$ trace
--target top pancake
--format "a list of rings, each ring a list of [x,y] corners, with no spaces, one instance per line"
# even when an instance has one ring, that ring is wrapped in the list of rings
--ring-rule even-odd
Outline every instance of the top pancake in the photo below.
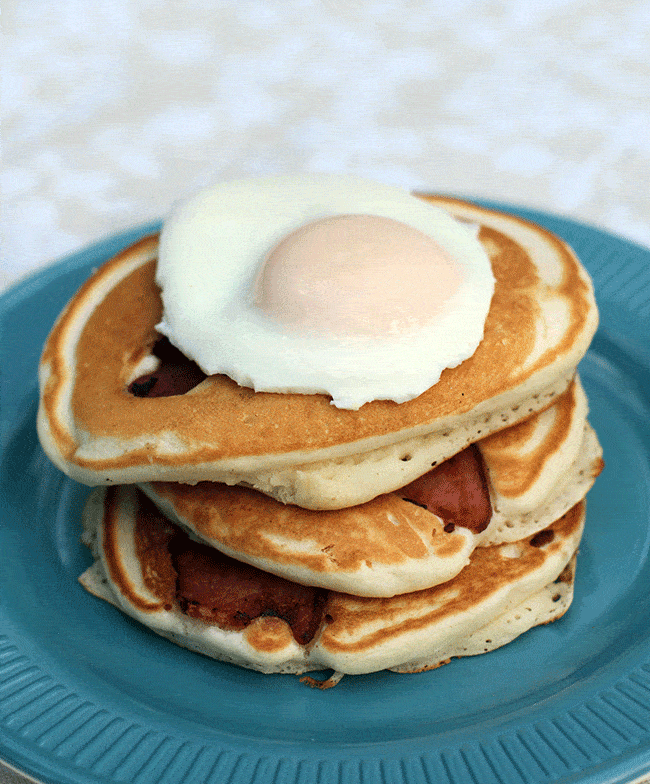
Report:
[[[128,393],[126,385],[151,365],[150,351],[156,338],[154,326],[161,318],[161,301],[154,281],[157,238],[145,238],[103,265],[70,302],[47,339],[40,368],[41,396],[39,435],[47,453],[68,475],[87,484],[165,480],[192,482],[207,480],[250,484],[281,499],[317,509],[356,504],[400,486],[428,470],[410,457],[418,438],[427,440],[426,460],[444,459],[474,441],[549,405],[554,397],[566,388],[596,329],[597,315],[591,282],[572,251],[554,235],[525,220],[455,200],[425,197],[462,219],[481,224],[479,237],[488,252],[497,282],[483,340],[474,355],[457,367],[444,371],[439,382],[416,399],[400,404],[376,400],[355,411],[336,409],[325,395],[256,393],[222,376],[209,377],[187,394],[160,398],[137,398]],[[403,445],[407,448],[389,470],[374,472],[370,494],[345,488],[319,501],[322,490],[296,491],[302,469],[323,461],[351,460],[367,466],[376,451]]]

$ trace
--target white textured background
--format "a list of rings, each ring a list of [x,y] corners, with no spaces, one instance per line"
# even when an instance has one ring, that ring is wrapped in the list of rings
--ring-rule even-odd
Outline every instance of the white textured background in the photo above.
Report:
[[[176,199],[217,180],[266,173],[313,171],[353,172],[400,185],[535,206],[581,219],[650,246],[650,3],[637,0],[550,0],[499,2],[452,0],[445,2],[302,0],[97,0],[4,0],[2,286],[56,258],[114,232],[164,215]]]
[[[0,288],[59,257],[114,232],[163,216],[177,199],[218,180],[258,174],[310,171],[351,172],[412,188],[488,198],[541,208],[586,221],[650,246],[650,3],[637,0],[541,0],[414,2],[407,0],[237,0],[5,0],[3,73],[2,268]]]

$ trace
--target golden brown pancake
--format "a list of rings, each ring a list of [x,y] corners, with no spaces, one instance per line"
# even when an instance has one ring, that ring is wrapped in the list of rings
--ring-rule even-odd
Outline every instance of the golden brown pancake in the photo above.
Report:
[[[468,655],[504,644],[535,624],[546,623],[565,612],[571,593],[563,587],[573,581],[564,571],[578,547],[584,523],[584,503],[579,504],[542,532],[527,540],[475,550],[469,565],[456,578],[440,586],[391,598],[364,598],[331,591],[321,594],[295,584],[297,600],[291,605],[292,583],[268,575],[215,553],[215,564],[204,562],[203,571],[211,576],[206,585],[194,586],[181,565],[187,548],[199,548],[198,558],[209,558],[210,548],[192,542],[169,523],[135,488],[128,486],[94,490],[84,512],[84,538],[98,560],[80,579],[85,588],[111,602],[150,628],[177,643],[210,656],[265,672],[301,672],[331,668],[340,673],[362,673],[392,668],[407,672],[431,668],[446,662],[451,656]],[[277,594],[284,597],[278,606]]]
[[[223,552],[267,571],[302,583],[373,596],[389,596],[429,586],[452,578],[466,565],[479,537],[467,528],[457,528],[447,533],[443,519],[394,493],[382,495],[365,504],[340,510],[316,511],[282,503],[249,488],[205,482],[194,486],[172,483],[153,483],[140,486],[167,517]]]
[[[448,528],[446,519],[408,499],[408,487],[383,495],[363,504],[339,510],[315,511],[281,503],[250,488],[207,482],[192,485],[170,482],[145,483],[140,486],[166,517],[225,554],[290,580],[363,596],[387,597],[427,588],[448,581],[467,565],[475,547],[518,540],[544,529],[584,497],[601,469],[601,449],[586,419],[588,403],[577,379],[552,407],[477,443],[487,468],[492,517],[484,530],[460,519]]]
[[[486,467],[493,513],[489,526],[481,540],[481,546],[517,540],[532,535],[566,512],[586,495],[603,468],[602,451],[597,436],[587,421],[588,405],[580,380],[576,377],[565,393],[559,396],[553,406],[512,426],[480,440],[477,444]]]
[[[483,340],[473,356],[455,368],[444,371],[439,382],[416,399],[400,404],[376,400],[355,411],[336,409],[324,395],[255,393],[220,375],[207,378],[185,394],[154,398],[132,396],[127,389],[132,380],[156,366],[151,354],[161,313],[160,297],[154,281],[157,238],[141,240],[102,266],[75,296],[57,322],[45,346],[40,369],[41,395],[38,432],[46,452],[61,469],[80,482],[96,484],[166,480],[189,482],[208,480],[251,485],[281,500],[310,508],[339,508],[360,503],[404,485],[474,441],[547,407],[568,386],[596,328],[597,316],[590,279],[570,249],[557,237],[527,221],[455,200],[427,197],[459,218],[481,224],[479,238],[488,251],[497,282]]]

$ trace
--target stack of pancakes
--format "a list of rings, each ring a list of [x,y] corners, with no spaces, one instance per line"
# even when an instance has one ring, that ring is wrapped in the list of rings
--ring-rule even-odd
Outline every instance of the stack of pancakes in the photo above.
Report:
[[[95,487],[83,512],[84,538],[96,561],[80,578],[84,586],[165,637],[212,657],[265,672],[302,672],[331,669],[338,673],[364,673],[388,668],[406,673],[433,668],[456,656],[479,654],[505,644],[530,628],[559,618],[571,603],[576,554],[584,526],[586,494],[603,466],[600,445],[587,420],[587,402],[576,371],[598,325],[591,281],[571,250],[551,233],[522,219],[455,200],[423,196],[461,220],[480,225],[479,237],[491,260],[496,286],[483,340],[472,358],[443,373],[439,383],[409,402],[373,401],[357,411],[334,408],[327,396],[254,392],[223,376],[206,376],[156,334],[162,306],[154,279],[158,238],[145,238],[103,265],[72,299],[48,337],[40,367],[39,437],[51,460],[74,479]]]

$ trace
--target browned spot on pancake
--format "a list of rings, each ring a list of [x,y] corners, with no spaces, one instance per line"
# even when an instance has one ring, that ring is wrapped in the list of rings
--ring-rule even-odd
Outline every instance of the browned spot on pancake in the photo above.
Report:
[[[566,391],[557,397],[551,410],[554,412],[554,421],[549,431],[535,449],[521,454],[518,448],[532,437],[541,414],[535,414],[531,417],[506,429],[488,436],[479,442],[479,447],[491,470],[491,479],[496,491],[506,497],[516,497],[525,493],[539,477],[549,456],[562,448],[573,416],[576,404],[575,380]]]
[[[602,457],[598,457],[592,465],[592,477],[595,479],[601,474],[605,467],[605,463]]]
[[[77,370],[71,406],[79,427],[92,435],[129,439],[146,434],[174,433],[188,445],[189,452],[179,455],[157,452],[153,445],[135,449],[125,457],[77,459],[77,464],[98,470],[139,464],[151,460],[166,465],[197,463],[247,455],[274,454],[323,448],[414,427],[453,414],[467,413],[483,401],[508,390],[528,377],[531,370],[521,371],[521,364],[532,352],[538,307],[535,296],[538,283],[536,269],[522,247],[496,230],[482,229],[481,238],[489,248],[497,284],[482,343],[473,356],[458,367],[444,371],[439,382],[416,399],[398,405],[389,401],[374,401],[355,411],[337,409],[322,395],[254,393],[223,376],[212,376],[188,394],[162,398],[134,398],[123,388],[136,361],[155,342],[155,325],[161,316],[160,296],[154,281],[154,262],[147,263],[116,286],[99,304],[88,321],[77,349]],[[537,368],[570,348],[591,312],[586,284],[581,280],[576,262],[563,243],[547,235],[567,264],[560,289],[572,308],[572,324],[563,340],[535,364]],[[60,366],[48,387],[48,410],[53,413]],[[46,356],[55,357],[63,345],[56,335],[46,347]],[[74,445],[65,437],[58,440],[71,458]],[[75,304],[63,319],[65,323],[76,310]],[[117,262],[109,262],[107,269],[113,269]]]
[[[448,658],[446,659],[434,664],[422,666],[404,671],[408,674],[419,673],[433,670],[443,666],[450,663],[452,659]]]
[[[542,547],[550,542],[554,539],[554,533],[551,529],[547,528],[539,532],[533,536],[530,540],[530,545],[534,547]]]
[[[463,548],[465,541],[459,534],[454,534],[454,528],[445,532],[445,536],[434,539],[434,549],[436,557],[443,559],[452,557],[458,554]]]
[[[253,648],[259,651],[267,653],[276,653],[288,647],[293,642],[293,637],[289,625],[282,619],[275,617],[265,616],[256,618],[249,624],[244,633],[244,637],[247,643]]]
[[[520,541],[521,555],[517,558],[509,558],[501,555],[502,545],[476,549],[468,566],[449,583],[421,591],[385,599],[357,597],[331,592],[325,611],[332,619],[323,629],[319,643],[332,652],[348,652],[359,653],[373,648],[389,639],[412,633],[444,618],[466,611],[508,584],[512,584],[543,564],[551,550],[558,549],[565,540],[580,529],[584,516],[584,503],[580,502],[549,528],[554,531],[555,539],[545,550]]]

